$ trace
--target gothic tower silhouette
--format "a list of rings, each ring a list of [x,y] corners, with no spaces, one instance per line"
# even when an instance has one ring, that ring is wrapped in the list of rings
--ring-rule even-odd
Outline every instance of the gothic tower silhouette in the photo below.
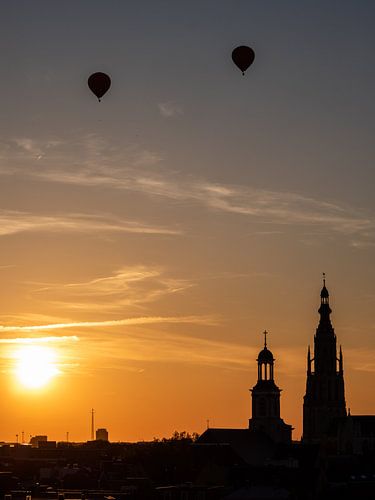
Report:
[[[292,426],[285,423],[280,417],[280,395],[281,391],[274,381],[274,358],[272,352],[267,348],[266,331],[265,332],[264,348],[260,352],[257,359],[258,365],[258,379],[256,385],[251,389],[252,397],[252,417],[249,421],[249,429],[253,431],[262,431],[269,435],[275,442],[291,442]]]
[[[319,309],[320,319],[314,338],[314,357],[311,359],[310,346],[308,347],[307,362],[307,372],[306,393],[304,397],[303,412],[303,442],[319,443],[326,435],[333,418],[346,416],[346,407],[344,391],[343,362],[342,350],[340,345],[339,358],[337,355],[336,336],[330,320],[331,309],[329,305],[329,294],[325,284],[325,275],[323,275],[323,287],[320,294],[321,304]],[[314,363],[314,370],[311,368]]]

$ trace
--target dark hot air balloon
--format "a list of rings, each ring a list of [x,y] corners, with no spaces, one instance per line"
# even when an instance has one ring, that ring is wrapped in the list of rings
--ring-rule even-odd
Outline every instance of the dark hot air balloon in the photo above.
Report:
[[[100,103],[100,101],[103,96],[109,89],[111,85],[111,81],[110,77],[106,74],[101,72],[97,72],[93,74],[88,78],[88,85],[90,89],[96,96]]]
[[[255,56],[253,49],[247,46],[237,46],[232,52],[232,59],[236,66],[241,70],[243,75],[244,75],[249,66],[253,63]]]

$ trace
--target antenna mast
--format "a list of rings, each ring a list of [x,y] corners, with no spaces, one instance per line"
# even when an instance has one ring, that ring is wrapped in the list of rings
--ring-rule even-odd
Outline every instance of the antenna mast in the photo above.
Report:
[[[94,438],[94,415],[95,411],[92,407],[91,412],[91,439],[93,442]]]

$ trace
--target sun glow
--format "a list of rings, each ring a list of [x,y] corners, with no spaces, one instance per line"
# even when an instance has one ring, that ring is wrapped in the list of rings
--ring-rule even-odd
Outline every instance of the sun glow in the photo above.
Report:
[[[33,346],[35,345],[22,347],[15,353],[16,363],[16,370],[15,370],[18,381],[25,387],[31,389],[36,389],[44,386],[55,376],[60,373],[56,364],[57,356],[55,351],[49,347],[39,346]]]

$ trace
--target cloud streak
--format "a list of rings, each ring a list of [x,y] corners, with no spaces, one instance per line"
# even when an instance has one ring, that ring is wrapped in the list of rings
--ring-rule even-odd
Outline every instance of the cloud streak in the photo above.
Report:
[[[86,372],[110,367],[111,369],[128,370],[131,363],[136,362],[146,363],[151,362],[206,366],[223,369],[238,370],[248,370],[255,367],[255,361],[259,348],[247,345],[198,337],[182,333],[175,333],[158,330],[140,329],[135,330],[131,328],[119,333],[109,333],[104,336],[100,333],[100,339],[93,331],[89,335],[71,336],[26,337],[6,338],[1,339],[0,343],[9,348],[20,345],[51,344],[69,347],[69,351],[60,352],[58,357],[65,358],[68,354],[68,359],[75,361],[75,367]],[[114,322],[95,322],[85,323],[83,327],[109,326],[116,326],[125,324],[130,326],[169,323],[187,324],[192,322],[207,325],[213,324],[212,319],[202,318],[146,318],[133,318],[129,320]],[[285,349],[281,356],[288,361],[283,368],[278,367],[278,371],[290,373],[298,370],[301,364],[302,354],[294,349]],[[2,351],[0,358],[5,360],[14,358],[14,350]],[[82,327],[82,323],[72,323],[63,325],[68,328],[75,327]],[[30,328],[40,328],[36,327],[21,327],[21,332],[36,332]],[[47,328],[59,329],[62,325],[43,325]],[[79,340],[80,344],[79,351],[72,348]],[[17,327],[10,327],[12,332],[20,329]]]
[[[116,189],[130,190],[150,196],[162,197],[183,202],[190,202],[197,205],[201,205],[214,211],[250,217],[254,220],[261,222],[279,225],[296,225],[328,228],[337,233],[349,235],[363,234],[365,236],[372,236],[375,229],[375,223],[373,217],[347,207],[325,202],[293,193],[265,190],[249,187],[219,185],[196,181],[174,182],[164,179],[160,176],[148,177],[128,172],[121,175],[114,172],[101,175],[96,172],[50,172],[38,173],[41,178],[50,181],[77,184],[87,186],[102,185]]]
[[[0,338],[0,344],[12,344],[16,345],[20,344],[25,345],[31,344],[58,343],[75,342],[79,341],[79,336],[49,336],[47,337],[29,337],[19,338],[21,337],[13,338]]]
[[[10,325],[8,326],[0,325],[0,332],[30,332],[50,330],[56,330],[74,328],[80,329],[85,328],[101,328],[125,326],[145,325],[166,323],[173,324],[185,323],[190,324],[213,326],[218,324],[218,321],[211,317],[197,316],[164,317],[154,316],[152,317],[138,317],[113,320],[93,321],[84,321],[38,325],[26,325],[18,326]]]
[[[375,373],[375,354],[373,349],[348,348],[344,350],[345,364],[355,371],[360,371],[372,373]]]
[[[164,297],[180,293],[194,286],[192,282],[186,279],[177,279],[166,276],[164,270],[145,266],[138,265],[130,267],[122,267],[110,275],[97,278],[85,282],[65,283],[30,283],[39,286],[33,292],[47,298],[42,301],[47,301],[59,307],[67,308],[71,310],[98,310],[109,312],[129,306],[137,306],[156,301]]]
[[[100,136],[88,135],[75,145],[74,155],[62,150],[58,141],[47,141],[44,146],[29,139],[18,139],[17,146],[25,155],[30,154],[33,159],[38,153],[43,152],[49,161],[38,162],[33,169],[27,169],[23,166],[10,168],[3,166],[1,173],[7,175],[21,173],[48,182],[71,184],[87,187],[97,187],[135,192],[151,197],[163,198],[202,207],[218,212],[248,217],[255,221],[282,226],[296,225],[327,229],[331,231],[353,237],[358,247],[360,242],[373,240],[375,231],[375,220],[373,214],[368,215],[351,207],[327,202],[295,193],[262,189],[252,186],[229,185],[214,183],[202,178],[184,177],[178,172],[166,171],[159,167],[155,169],[155,164],[161,161],[161,156],[154,152],[129,148],[122,151],[113,150]],[[3,154],[11,155],[12,149],[8,144]],[[172,113],[173,106],[169,109],[164,102],[164,112]],[[55,156],[48,157],[51,151],[56,151]]]
[[[131,368],[123,362],[155,362],[207,366],[223,369],[251,371],[256,371],[256,360],[259,350],[258,346],[198,337],[187,334],[145,329],[131,329],[98,337],[94,334],[78,336],[21,337],[0,339],[0,344],[7,345],[51,344],[72,346],[79,341],[82,347],[79,352],[70,351],[70,357],[81,362],[85,359],[86,371],[93,362],[96,369],[108,367],[127,370]],[[45,329],[60,329],[77,327],[92,328],[114,326],[128,326],[175,323],[215,325],[215,321],[209,318],[185,317],[183,318],[133,318],[109,322],[105,321],[43,325]],[[300,376],[305,373],[305,347],[278,347],[276,369],[278,374],[290,377]],[[345,353],[347,369],[368,372],[375,372],[373,350],[346,348]],[[21,327],[5,327],[12,331],[35,332],[41,326]],[[3,353],[2,358],[7,358],[12,356]]]
[[[118,368],[122,369],[124,361],[135,362],[148,362],[171,363],[190,365],[208,366],[221,369],[256,371],[256,359],[259,352],[259,346],[255,346],[233,342],[228,342],[211,338],[203,338],[187,334],[162,331],[149,331],[141,329],[136,334],[130,329],[124,336],[115,335],[101,342],[100,357],[97,361],[102,366],[115,366],[115,363],[119,363]],[[277,372],[291,376],[297,375],[305,370],[304,361],[305,350],[301,348],[278,348],[278,359],[282,359],[282,363],[277,363]],[[87,351],[91,357],[97,358],[96,338],[91,337],[86,343]]]
[[[33,214],[28,212],[0,210],[0,236],[10,235],[22,232],[39,232],[43,231],[54,232],[75,232],[100,234],[100,232],[149,234],[152,235],[181,235],[181,230],[148,225],[138,221],[120,219],[107,216],[82,214],[48,215]]]
[[[162,116],[166,118],[172,118],[183,114],[183,110],[181,106],[180,106],[176,103],[172,101],[167,101],[165,102],[158,103],[158,105],[159,111]]]

